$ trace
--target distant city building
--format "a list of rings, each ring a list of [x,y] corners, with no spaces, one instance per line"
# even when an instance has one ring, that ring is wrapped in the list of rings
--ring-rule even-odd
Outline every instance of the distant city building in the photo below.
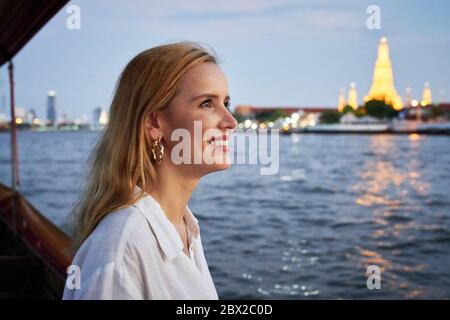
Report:
[[[16,106],[15,109],[15,123],[18,125],[22,125],[27,123],[28,116],[28,112],[25,109],[25,108],[18,106]]]
[[[33,122],[36,118],[36,113],[34,109],[30,109],[26,114],[25,121],[26,123],[30,124],[34,123]]]
[[[95,108],[93,112],[93,125],[98,125],[99,123],[100,118],[102,110],[101,107],[97,107],[99,108]]]
[[[108,116],[107,112],[100,107],[98,107],[94,109],[93,114],[93,120],[91,128],[94,130],[102,130],[104,127],[108,122]]]
[[[17,118],[21,118],[19,119],[24,120],[26,118],[27,114],[27,113],[25,109],[25,108],[18,106],[16,106],[15,109],[15,117]]]
[[[56,123],[56,92],[52,90],[50,90],[48,91],[47,100],[47,120],[49,125],[52,125]]]
[[[102,110],[100,116],[99,120],[99,124],[103,126],[107,124],[109,120],[108,113],[104,110]]]
[[[450,102],[442,102],[438,105],[439,107],[442,112],[450,117]]]
[[[100,107],[96,108],[95,108],[93,112],[93,125],[96,126],[103,126],[107,124],[108,120],[108,116],[107,112]]]
[[[36,119],[37,118],[36,113],[34,109],[30,109],[29,112],[29,114],[32,120]]]
[[[262,114],[269,113],[277,111],[281,111],[285,116],[290,116],[295,113],[305,113],[303,114],[313,113],[317,114],[325,111],[336,110],[338,109],[335,107],[294,107],[259,107],[247,105],[240,105],[235,107],[235,113],[244,118],[249,119],[253,119]]]
[[[365,102],[372,100],[382,100],[386,103],[392,105],[395,109],[399,110],[403,108],[403,104],[400,96],[398,95],[394,85],[394,79],[391,60],[390,59],[387,37],[382,37],[379,44],[377,60],[376,61],[373,76],[373,81],[370,89],[368,95],[363,98]]]
[[[64,112],[62,118],[62,122],[65,123],[69,123],[69,119],[67,114],[68,113]]]
[[[407,87],[405,91],[405,106],[410,107],[412,102],[412,91],[411,87]]]

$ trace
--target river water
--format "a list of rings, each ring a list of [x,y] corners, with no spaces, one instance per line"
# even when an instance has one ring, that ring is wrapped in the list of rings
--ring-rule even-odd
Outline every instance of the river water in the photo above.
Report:
[[[200,221],[204,249],[220,298],[292,299],[343,298],[378,299],[385,298],[450,298],[450,136],[402,135],[325,135],[305,134],[280,137],[279,152],[280,156],[279,173],[272,175],[262,176],[258,165],[233,165],[229,170],[215,173],[202,179],[190,202],[190,208]],[[61,228],[68,231],[67,216],[78,195],[87,157],[97,138],[99,133],[35,133],[23,131],[18,134],[22,192],[36,208]],[[10,185],[10,138],[7,133],[0,133],[0,182]],[[376,265],[381,270],[381,289],[368,290],[366,267]]]

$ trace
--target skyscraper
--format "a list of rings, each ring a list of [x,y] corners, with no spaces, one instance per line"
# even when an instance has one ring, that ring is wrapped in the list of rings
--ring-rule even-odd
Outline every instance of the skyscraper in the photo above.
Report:
[[[101,107],[98,107],[94,109],[93,114],[93,124],[94,126],[99,124],[99,122],[102,110]]]
[[[52,90],[50,90],[48,91],[47,102],[47,120],[49,125],[52,125],[56,123],[56,92]]]
[[[394,79],[391,60],[390,59],[387,37],[382,37],[379,44],[377,60],[376,61],[373,76],[373,81],[369,93],[364,99],[364,101],[375,100],[382,100],[386,103],[392,105],[395,109],[399,110],[403,108],[403,104],[400,96],[398,95],[394,85]]]
[[[36,118],[36,113],[34,109],[30,109],[27,113],[26,118],[26,122],[32,124],[37,117]]]

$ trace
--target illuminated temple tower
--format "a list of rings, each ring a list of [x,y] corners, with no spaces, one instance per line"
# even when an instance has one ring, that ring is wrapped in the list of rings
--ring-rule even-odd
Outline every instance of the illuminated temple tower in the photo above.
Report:
[[[432,96],[430,86],[428,82],[427,81],[424,85],[423,93],[422,98],[421,105],[423,106],[427,106],[432,104]]]
[[[348,95],[348,105],[352,107],[355,111],[358,107],[357,93],[356,86],[356,85],[353,81],[350,86],[350,89]]]
[[[400,96],[398,95],[394,85],[394,81],[391,60],[390,60],[388,43],[386,37],[382,37],[378,49],[378,54],[374,69],[372,85],[368,94],[364,99],[364,101],[375,100],[384,100],[387,104],[391,104],[395,109],[399,110],[403,108],[403,104]]]
[[[338,111],[341,112],[343,111],[345,106],[346,106],[345,92],[343,88],[340,89],[338,104]]]

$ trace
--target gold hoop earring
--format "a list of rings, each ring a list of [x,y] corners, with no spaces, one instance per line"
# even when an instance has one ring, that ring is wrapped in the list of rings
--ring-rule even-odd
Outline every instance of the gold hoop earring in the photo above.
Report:
[[[153,162],[157,165],[159,165],[161,162],[164,156],[164,147],[161,142],[161,138],[152,142],[152,154]]]

